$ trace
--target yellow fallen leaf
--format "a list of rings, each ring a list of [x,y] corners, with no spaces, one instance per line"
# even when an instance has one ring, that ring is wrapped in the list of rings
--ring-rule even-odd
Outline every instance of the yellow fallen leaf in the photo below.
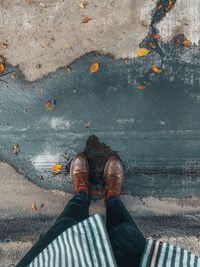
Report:
[[[88,5],[88,2],[84,1],[82,1],[79,3],[79,7],[83,9]]]
[[[2,63],[0,63],[0,74],[4,72],[5,68],[4,64]]]
[[[188,48],[192,46],[192,42],[188,39],[185,39],[183,42],[183,46]]]
[[[32,209],[33,211],[37,211],[38,209],[35,202],[33,202],[32,205]]]
[[[145,56],[149,54],[150,50],[149,50],[146,48],[141,48],[137,50],[137,54],[140,58],[141,57]]]
[[[162,70],[161,70],[155,66],[152,66],[151,68],[153,72],[158,73],[158,74],[162,72]]]
[[[99,69],[99,63],[95,63],[91,65],[90,68],[90,73],[96,73]]]
[[[53,169],[51,169],[53,174],[59,174],[60,173],[62,169],[62,165],[60,164],[56,164],[51,168]]]

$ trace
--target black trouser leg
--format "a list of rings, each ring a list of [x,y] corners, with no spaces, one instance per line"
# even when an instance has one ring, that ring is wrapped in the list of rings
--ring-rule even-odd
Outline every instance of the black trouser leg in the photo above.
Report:
[[[55,223],[61,219],[67,217],[67,218],[71,218],[79,222],[89,217],[89,206],[90,202],[88,194],[86,192],[82,191],[83,192],[76,193],[72,199],[68,202],[63,211],[57,219]]]
[[[20,262],[17,266],[18,267],[25,267],[45,248],[58,236],[64,231],[68,229],[68,228],[89,217],[89,205],[90,203],[88,194],[84,192],[80,192],[76,194],[75,194],[73,198],[68,202],[63,211],[57,219],[53,225],[47,232],[43,234],[37,242],[25,256]]]
[[[119,267],[139,267],[140,261],[146,245],[146,240],[142,233],[141,233],[133,219],[124,205],[121,201],[119,197],[113,196],[108,199],[106,205],[107,223],[106,225],[115,257],[117,263]]]

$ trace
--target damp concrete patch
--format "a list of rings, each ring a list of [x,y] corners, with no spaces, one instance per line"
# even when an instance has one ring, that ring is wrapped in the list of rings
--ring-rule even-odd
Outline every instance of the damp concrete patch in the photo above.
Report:
[[[134,196],[179,197],[199,196],[199,164],[199,129],[200,121],[198,115],[200,110],[199,91],[199,47],[189,49],[175,45],[162,44],[162,48],[167,55],[163,61],[161,74],[152,73],[147,77],[145,90],[138,90],[137,85],[144,76],[145,70],[160,62],[160,56],[153,52],[145,58],[138,58],[126,62],[97,54],[91,53],[76,61],[71,67],[72,71],[68,72],[63,68],[38,81],[32,82],[25,81],[22,74],[18,69],[7,65],[6,71],[12,71],[16,73],[16,80],[11,79],[11,74],[1,77],[0,90],[0,120],[1,144],[0,159],[8,162],[29,179],[39,186],[51,189],[60,189],[72,193],[72,187],[68,168],[70,161],[77,152],[83,151],[90,137],[95,136],[100,142],[116,153],[123,160],[126,176],[123,192]],[[63,167],[61,173],[54,176],[51,171],[52,166],[57,163],[61,163]],[[93,74],[89,74],[89,67],[93,62],[98,62],[100,67],[99,71]],[[49,111],[45,109],[46,101],[55,101],[55,108]],[[13,155],[12,145],[19,144],[20,150],[17,156]],[[181,60],[185,55],[190,55],[186,62]]]

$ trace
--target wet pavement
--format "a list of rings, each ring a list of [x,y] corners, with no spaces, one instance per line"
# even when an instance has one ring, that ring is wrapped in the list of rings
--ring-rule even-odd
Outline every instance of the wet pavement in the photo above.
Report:
[[[137,58],[133,60],[115,60],[109,57],[91,53],[79,59],[71,65],[71,73],[65,67],[35,82],[27,82],[18,69],[7,66],[6,72],[12,71],[16,72],[16,80],[10,78],[11,73],[0,78],[5,81],[0,83],[0,158],[14,166],[21,173],[38,185],[47,188],[56,188],[71,192],[71,185],[67,166],[74,155],[78,152],[84,150],[88,138],[93,136],[117,153],[123,161],[126,171],[126,177],[123,191],[127,194],[143,196],[163,196],[174,197],[199,196],[200,172],[200,154],[199,150],[200,140],[200,119],[198,115],[200,110],[199,75],[199,47],[194,47],[190,49],[171,44],[162,46],[165,52],[165,57],[162,63],[158,54],[152,53],[144,58]],[[61,174],[55,176],[51,172],[51,167],[57,163],[61,163],[63,167]],[[160,74],[152,73],[145,75],[151,65],[159,65],[163,70]],[[97,73],[89,74],[89,66],[97,61],[101,66]],[[52,99],[55,103],[55,108],[49,111],[45,110],[45,102]],[[19,154],[14,156],[11,149],[14,144],[18,144],[20,148]],[[144,90],[138,90],[137,85],[145,80],[146,86]]]

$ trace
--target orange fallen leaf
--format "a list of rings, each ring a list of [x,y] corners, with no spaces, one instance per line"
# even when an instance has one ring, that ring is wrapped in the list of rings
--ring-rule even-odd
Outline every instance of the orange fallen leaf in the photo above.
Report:
[[[158,73],[158,74],[162,72],[162,70],[161,70],[157,67],[156,66],[152,66],[151,68],[153,72]]]
[[[80,8],[84,9],[88,4],[89,3],[85,1],[81,1],[79,5]]]
[[[183,42],[183,46],[188,48],[192,46],[192,42],[188,39],[185,39]]]
[[[45,109],[48,111],[53,110],[55,107],[55,100],[48,100],[50,101],[46,101],[45,105]]]
[[[146,89],[145,88],[145,85],[143,84],[141,84],[137,86],[137,89],[142,90]]]
[[[96,73],[99,69],[99,63],[95,63],[91,65],[90,68],[90,73]]]
[[[0,74],[4,72],[5,68],[4,64],[2,63],[0,63]]]
[[[149,54],[150,50],[149,50],[146,48],[141,48],[136,51],[138,52],[136,52],[139,57],[141,57],[145,56]]]
[[[83,16],[82,23],[87,23],[93,18],[89,18],[88,16]]]
[[[59,174],[60,173],[62,169],[62,165],[60,164],[55,164],[52,168],[51,170],[53,174]]]
[[[154,34],[153,33],[153,38],[157,40],[158,40],[162,37],[161,36],[158,32]]]
[[[35,202],[33,202],[32,205],[32,209],[33,211],[37,211],[38,209]]]

